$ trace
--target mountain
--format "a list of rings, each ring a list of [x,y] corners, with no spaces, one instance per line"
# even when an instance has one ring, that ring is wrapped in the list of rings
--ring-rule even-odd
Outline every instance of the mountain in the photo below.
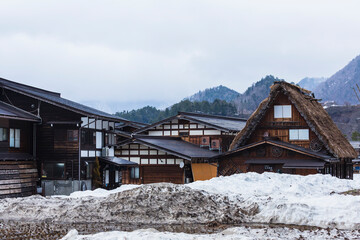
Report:
[[[190,102],[199,101],[197,102],[206,101],[211,103],[213,102],[217,99],[227,101],[225,102],[230,102],[237,98],[240,94],[234,90],[231,89],[221,85],[216,87],[206,89],[202,91],[200,91],[193,95],[185,99],[192,101]]]
[[[220,86],[200,91],[192,96],[163,110],[159,110],[154,107],[147,106],[136,110],[117,112],[116,115],[125,118],[129,120],[146,123],[153,123],[165,118],[175,115],[180,111],[187,112],[199,112],[209,114],[228,116],[236,116],[246,118],[256,109],[262,100],[269,96],[270,88],[274,81],[285,81],[283,80],[270,75],[253,84],[242,94],[241,94],[224,86]]]
[[[266,77],[255,83],[250,87],[242,94],[241,94],[235,99],[233,101],[236,107],[237,107],[238,113],[243,114],[251,114],[257,108],[261,101],[265,99],[269,95],[270,91],[270,88],[274,81],[285,81],[281,79],[279,79],[271,75],[266,76]]]
[[[344,68],[337,72],[325,81],[319,84],[314,91],[316,97],[321,99],[324,101],[334,101],[340,104],[344,104],[348,103],[353,104],[359,104],[359,100],[357,98],[353,89],[354,87],[356,90],[356,84],[360,84],[360,56],[357,56],[347,65]],[[355,91],[359,94],[358,90]]]
[[[326,110],[343,134],[350,140],[353,133],[356,132],[360,132],[360,126],[359,122],[360,116],[360,105],[354,106],[355,105],[351,106],[338,106],[330,107],[326,108]]]
[[[298,85],[301,87],[311,91],[314,91],[319,84],[326,81],[326,78],[323,77],[319,78],[311,78],[307,77],[298,82]]]

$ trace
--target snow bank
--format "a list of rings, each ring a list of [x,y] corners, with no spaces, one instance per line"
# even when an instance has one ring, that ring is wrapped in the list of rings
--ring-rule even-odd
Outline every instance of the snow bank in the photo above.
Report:
[[[140,240],[151,240],[155,239],[164,240],[213,240],[218,239],[231,240],[242,239],[240,240],[261,239],[285,239],[283,240],[299,239],[352,239],[360,237],[359,231],[343,231],[334,229],[332,230],[301,230],[290,228],[259,228],[238,227],[227,229],[219,233],[211,234],[189,234],[183,233],[161,232],[154,229],[143,229],[130,232],[118,231],[98,233],[91,235],[79,235],[76,230],[71,230],[62,240],[121,240],[125,239]]]
[[[141,186],[139,185],[134,185],[128,184],[130,185],[123,185],[117,188],[112,190],[108,190],[100,188],[94,190],[78,191],[72,193],[68,196],[62,195],[56,195],[52,197],[65,198],[75,198],[94,197],[107,197],[111,194],[116,194],[114,193],[122,192],[128,190],[130,190]]]
[[[139,187],[109,195],[107,198],[92,197],[76,198],[66,198],[33,196],[25,198],[21,198],[17,199],[11,198],[0,200],[0,220],[7,221],[43,221],[61,223],[79,223],[83,222],[92,223],[104,223],[108,222],[120,224],[190,224],[194,223],[199,224],[205,224],[215,222],[216,224],[239,223],[250,221],[250,217],[257,213],[257,204],[243,204],[241,200],[234,202],[230,202],[226,195],[209,194],[200,190],[192,189],[187,186],[167,183],[159,183],[157,184],[141,185]]]
[[[235,201],[240,195],[246,202],[259,204],[259,212],[253,219],[254,222],[272,223],[278,223],[315,226],[323,227],[352,228],[360,228],[360,196],[348,196],[336,194],[341,192],[353,189],[360,189],[360,175],[355,175],[353,180],[347,180],[320,174],[304,176],[284,174],[268,173],[259,174],[255,173],[248,173],[244,174],[238,174],[227,177],[220,177],[205,181],[198,181],[187,185],[191,188],[204,190],[210,194],[220,194],[225,195]]]

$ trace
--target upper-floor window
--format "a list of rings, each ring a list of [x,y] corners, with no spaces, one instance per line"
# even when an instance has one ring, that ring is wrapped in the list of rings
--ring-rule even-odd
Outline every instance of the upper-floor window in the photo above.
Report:
[[[106,133],[105,136],[105,145],[115,145],[116,143],[116,135],[111,133]]]
[[[95,147],[96,145],[96,132],[89,129],[83,129],[81,132],[81,141],[82,145],[92,146]]]
[[[103,133],[101,132],[96,132],[96,148],[102,148],[103,146]]]
[[[19,148],[20,148],[20,129],[18,129],[10,128],[10,147]]]
[[[292,110],[291,105],[274,105],[274,118],[291,118],[292,116]]]
[[[309,140],[309,129],[290,129],[289,132],[289,140]]]
[[[7,141],[8,141],[8,129],[6,128],[0,128],[0,142]]]

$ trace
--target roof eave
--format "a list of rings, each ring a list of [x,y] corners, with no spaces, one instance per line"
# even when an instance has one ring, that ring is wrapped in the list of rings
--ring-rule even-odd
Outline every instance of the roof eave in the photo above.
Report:
[[[90,118],[94,118],[98,119],[99,118],[109,120],[116,122],[129,122],[129,120],[121,119],[114,117],[114,118],[106,116],[96,115],[95,115],[91,113],[67,106],[65,106],[62,104],[51,101],[42,97],[37,96],[33,94],[28,93],[24,91],[19,90],[5,85],[2,85],[1,87],[30,97],[40,100],[47,103],[64,109],[86,116]]]

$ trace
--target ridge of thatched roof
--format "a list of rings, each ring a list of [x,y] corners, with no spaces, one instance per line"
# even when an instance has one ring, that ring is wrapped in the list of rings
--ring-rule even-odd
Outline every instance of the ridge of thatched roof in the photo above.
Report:
[[[278,94],[278,93],[283,92],[289,99],[305,120],[310,128],[324,145],[327,150],[337,158],[357,158],[357,153],[338,128],[329,115],[318,101],[312,96],[310,91],[289,83],[283,81],[281,82],[275,82],[271,87],[270,93],[268,97],[262,101],[257,109],[250,117],[247,122],[245,127],[237,134],[230,146],[229,151],[234,150],[245,143],[246,139],[249,138],[252,133]]]

